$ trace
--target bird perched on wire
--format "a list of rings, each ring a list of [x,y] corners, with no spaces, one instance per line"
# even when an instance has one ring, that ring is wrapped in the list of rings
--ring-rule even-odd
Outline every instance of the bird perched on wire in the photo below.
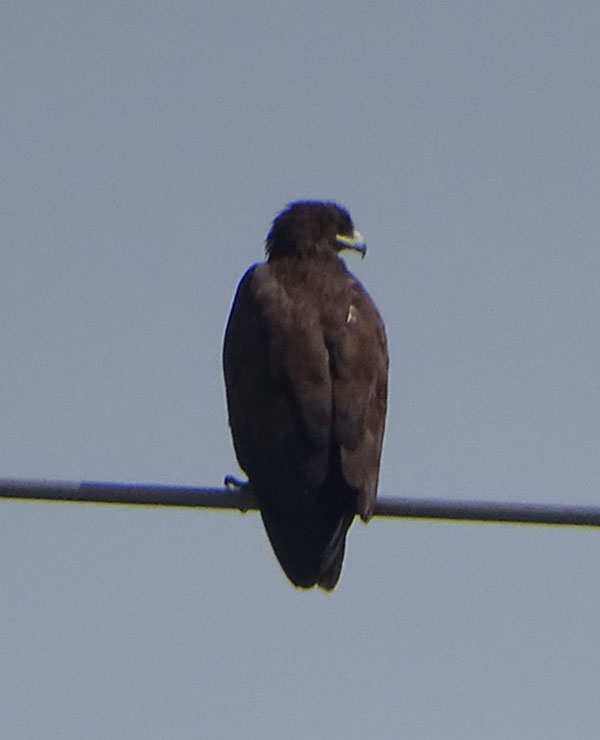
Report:
[[[340,578],[346,535],[356,513],[366,522],[372,515],[376,497],[387,402],[388,358],[384,325],[368,293],[338,257],[342,250],[356,250],[364,256],[367,249],[347,210],[333,202],[303,201],[292,203],[275,218],[266,240],[267,261],[250,267],[239,283],[225,333],[223,357],[229,421],[237,457],[257,498],[264,525],[276,555],[287,576],[295,585],[306,589],[316,585],[331,591]]]

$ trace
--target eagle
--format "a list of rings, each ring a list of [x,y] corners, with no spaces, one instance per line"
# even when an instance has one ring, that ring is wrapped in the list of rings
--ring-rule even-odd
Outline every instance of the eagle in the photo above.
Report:
[[[274,220],[266,239],[266,261],[250,267],[239,282],[225,331],[223,359],[228,415],[236,456],[257,499],[264,525],[276,556],[293,585],[303,588],[318,586],[329,591],[336,586],[341,572],[347,532],[356,514],[366,521],[372,516],[376,497],[387,404],[388,353],[384,324],[370,296],[338,256],[342,250],[356,250],[364,257],[367,247],[346,209],[334,202],[300,201],[289,204]]]

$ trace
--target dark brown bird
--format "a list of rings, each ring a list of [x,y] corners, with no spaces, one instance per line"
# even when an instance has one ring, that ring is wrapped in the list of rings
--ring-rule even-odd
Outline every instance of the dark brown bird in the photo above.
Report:
[[[293,202],[274,220],[266,241],[267,262],[252,266],[240,281],[225,333],[223,358],[229,420],[238,461],[256,494],[267,533],[281,566],[295,586],[334,589],[340,575],[347,531],[356,513],[366,522],[374,511],[386,412],[388,359],[384,326],[371,298],[337,255],[346,248],[365,253],[366,248],[347,211],[333,202]]]

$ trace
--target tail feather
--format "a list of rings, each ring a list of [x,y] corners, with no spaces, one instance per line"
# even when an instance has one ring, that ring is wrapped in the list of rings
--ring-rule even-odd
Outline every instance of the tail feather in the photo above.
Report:
[[[346,536],[355,514],[347,514],[340,520],[329,544],[323,554],[322,564],[317,582],[320,587],[326,590],[333,590],[338,582],[341,572],[345,551]]]
[[[304,511],[287,511],[266,501],[261,502],[261,515],[268,535],[275,553],[288,578],[298,587],[307,588],[318,585],[326,590],[332,590],[339,580],[344,556],[346,535],[354,517],[354,507],[351,499],[347,498],[342,507],[337,507],[315,505]]]

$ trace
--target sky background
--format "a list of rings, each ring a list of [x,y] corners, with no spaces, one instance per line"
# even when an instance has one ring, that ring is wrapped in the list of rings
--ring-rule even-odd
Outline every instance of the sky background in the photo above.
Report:
[[[600,89],[600,5],[595,2],[272,2],[7,2],[0,8],[0,214],[0,476],[216,485],[237,468],[227,427],[220,355],[224,327],[236,284],[247,266],[261,259],[269,222],[286,203],[299,198],[334,198],[348,207],[369,245],[367,260],[346,259],[373,297],[386,323],[391,355],[390,398],[379,495],[600,505]],[[342,579],[333,595],[295,590],[281,573],[256,514],[5,501],[0,502],[0,720],[4,738],[75,740],[193,738],[308,739],[410,738],[414,740],[596,739],[600,720],[600,533],[585,529],[382,520],[352,527]]]

